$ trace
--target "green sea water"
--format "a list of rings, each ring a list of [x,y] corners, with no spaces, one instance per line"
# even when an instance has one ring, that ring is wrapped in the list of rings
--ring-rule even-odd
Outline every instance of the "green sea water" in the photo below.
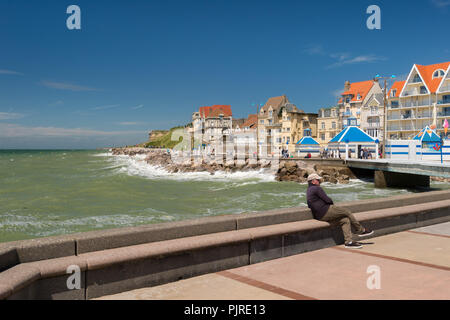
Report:
[[[190,219],[225,214],[234,214],[297,206],[306,206],[306,185],[292,182],[275,182],[274,176],[264,171],[210,174],[206,172],[198,173],[182,173],[170,174],[159,168],[150,166],[144,162],[142,157],[113,156],[106,151],[90,150],[35,150],[31,151],[2,150],[0,154],[0,242],[49,236],[85,231]],[[347,185],[323,184],[325,191],[337,202],[388,196],[413,192],[405,189],[376,189],[371,181],[353,180]],[[433,189],[450,189],[450,184],[442,183],[432,183]]]

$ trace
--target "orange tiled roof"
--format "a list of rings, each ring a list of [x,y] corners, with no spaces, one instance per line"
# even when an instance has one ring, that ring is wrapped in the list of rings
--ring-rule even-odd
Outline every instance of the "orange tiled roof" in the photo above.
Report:
[[[220,115],[218,114],[223,114],[224,116],[231,117],[232,115],[231,106],[229,105],[214,105],[212,106],[208,106],[200,107],[199,112],[201,117],[203,118],[212,117],[216,117]]]
[[[450,64],[450,62],[443,62],[445,63],[441,63],[423,66],[424,65],[415,65],[417,68],[421,76],[423,81],[425,82],[431,93],[435,93],[441,82],[443,78],[442,77],[433,79],[433,73],[437,70],[442,68],[445,72]]]
[[[368,93],[372,87],[375,81],[371,80],[367,80],[369,81],[355,82],[350,84],[350,89],[342,93],[341,96],[348,95],[353,95],[351,101],[363,101]],[[359,93],[361,96],[360,100],[357,98]],[[341,99],[340,102],[342,102]]]
[[[248,127],[251,128],[257,124],[258,119],[257,114],[249,114],[247,120],[242,124],[242,128]]]
[[[404,85],[406,81],[406,80],[402,81],[395,81],[392,85],[389,91],[388,92],[388,98],[391,97],[391,91],[393,90],[397,90],[395,96],[393,97],[399,97],[400,92],[401,92]]]

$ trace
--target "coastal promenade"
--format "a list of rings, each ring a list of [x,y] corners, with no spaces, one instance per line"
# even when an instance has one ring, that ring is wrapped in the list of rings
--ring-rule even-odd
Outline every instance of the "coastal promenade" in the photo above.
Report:
[[[360,241],[365,244],[362,249],[346,249],[341,245],[242,267],[200,276],[149,288],[143,288],[98,298],[100,300],[253,300],[263,300],[358,299],[409,299],[449,300],[450,264],[450,222],[448,222]],[[378,282],[369,279],[375,275],[374,271],[378,271]]]
[[[304,266],[302,276],[313,279],[310,273],[317,272],[321,275],[326,271],[332,274],[339,264],[348,265],[341,272],[354,274],[357,265],[367,267],[382,262],[373,258],[382,258],[390,253],[378,245],[384,242],[389,250],[406,241],[402,236],[395,238],[400,232],[450,222],[450,190],[441,190],[396,196],[338,203],[353,212],[356,218],[364,225],[376,231],[377,240],[372,252],[359,264],[357,252],[341,251],[335,248],[343,243],[342,231],[324,222],[314,220],[308,208],[298,207],[243,214],[217,216],[192,220],[88,232],[46,238],[0,243],[0,299],[76,299],[85,300],[103,297],[143,288],[155,287],[201,276],[208,277],[237,278],[231,269],[241,270],[238,276],[257,274],[254,269],[266,262],[276,264],[259,278],[251,280],[263,282],[281,271],[277,270],[277,261],[294,259],[293,265],[302,264],[296,257],[312,257],[311,261],[322,261],[325,271],[320,268]],[[414,256],[435,250],[429,242],[420,239],[397,249],[398,254],[403,254],[405,249],[415,250],[423,246],[424,251],[412,252]],[[439,237],[436,251],[449,252],[443,240]],[[440,266],[441,262],[432,257],[428,261],[416,260],[422,263]],[[321,298],[326,297],[302,290],[300,294],[306,297]],[[318,276],[316,286],[320,288],[323,276]],[[406,269],[412,276],[419,271]],[[407,256],[398,256],[402,259],[415,259]],[[368,244],[361,252],[372,247]],[[346,260],[349,255],[354,255],[352,259]],[[429,281],[438,282],[435,277]],[[448,265],[443,266],[448,272]],[[280,273],[289,274],[288,270]],[[298,271],[300,267],[292,267]]]

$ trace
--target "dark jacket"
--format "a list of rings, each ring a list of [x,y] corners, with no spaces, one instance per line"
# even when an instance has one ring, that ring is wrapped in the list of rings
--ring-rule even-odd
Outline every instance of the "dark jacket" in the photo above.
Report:
[[[330,205],[334,204],[333,203],[332,199],[327,196],[323,189],[319,186],[309,183],[306,195],[307,195],[307,205],[311,210],[314,218],[319,220],[322,219],[328,210]]]

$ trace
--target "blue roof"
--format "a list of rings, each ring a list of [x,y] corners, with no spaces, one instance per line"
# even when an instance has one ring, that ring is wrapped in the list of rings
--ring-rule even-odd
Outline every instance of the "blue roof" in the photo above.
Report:
[[[343,143],[349,142],[347,143],[364,142],[373,142],[377,141],[359,128],[355,126],[348,126],[339,133],[332,139],[328,142],[331,143],[338,143],[345,142]]]
[[[305,136],[296,143],[296,144],[301,145],[319,145],[319,144],[316,140],[309,136]]]
[[[432,130],[427,126],[421,130],[413,139],[414,140],[418,140],[422,142],[440,142],[441,138]]]

